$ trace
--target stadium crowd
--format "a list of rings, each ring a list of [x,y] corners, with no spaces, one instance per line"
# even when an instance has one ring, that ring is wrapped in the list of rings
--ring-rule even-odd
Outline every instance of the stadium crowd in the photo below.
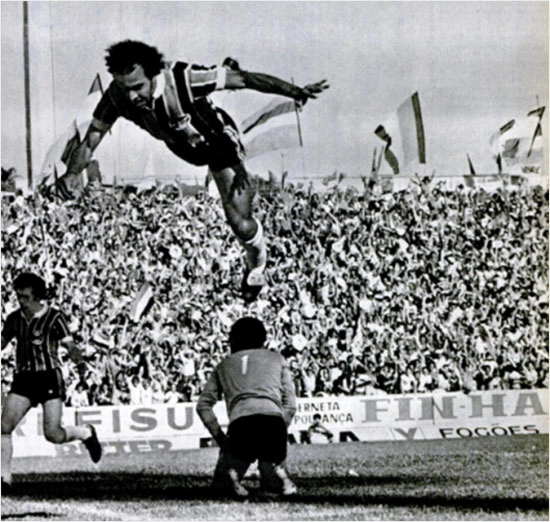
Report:
[[[66,313],[77,341],[85,349],[88,368],[85,382],[79,382],[71,361],[63,355],[68,405],[145,404],[195,401],[214,366],[227,354],[227,332],[234,320],[246,313],[262,318],[268,328],[270,347],[285,354],[293,370],[298,396],[415,393],[548,387],[548,190],[525,186],[512,191],[461,187],[448,192],[432,180],[418,180],[407,189],[385,194],[378,185],[365,182],[364,190],[334,188],[321,192],[288,183],[285,187],[264,184],[255,204],[269,241],[268,286],[255,303],[246,307],[237,293],[244,265],[240,247],[229,232],[218,200],[203,192],[185,197],[178,186],[146,191],[101,189],[89,190],[80,200],[69,202],[19,195],[2,201],[2,319],[17,306],[10,282],[21,269],[31,269],[44,276],[51,290],[52,303]],[[152,286],[153,298],[144,313],[131,317],[132,304],[145,282]],[[11,354],[2,353],[2,391],[6,391],[11,379]]]

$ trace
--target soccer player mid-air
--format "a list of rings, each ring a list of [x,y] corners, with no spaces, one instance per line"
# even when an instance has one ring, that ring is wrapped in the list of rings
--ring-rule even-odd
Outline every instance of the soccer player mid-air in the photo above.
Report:
[[[266,331],[262,322],[252,317],[243,317],[232,326],[229,337],[231,354],[217,365],[200,395],[197,406],[197,413],[221,449],[214,474],[213,485],[216,489],[229,491],[239,497],[247,497],[249,493],[241,481],[251,463],[257,460],[261,487],[265,492],[286,495],[295,494],[298,490],[288,475],[284,465],[287,453],[287,430],[296,410],[296,397],[290,370],[281,354],[263,348],[266,338]],[[214,405],[224,397],[229,420],[227,435],[223,431],[213,410]]]
[[[266,250],[262,226],[252,213],[252,200],[254,195],[244,163],[245,151],[240,139],[238,129],[231,117],[222,109],[214,105],[209,96],[215,90],[252,89],[260,92],[286,96],[295,100],[301,106],[329,87],[326,80],[300,87],[266,74],[243,71],[231,60],[224,65],[208,67],[176,61],[172,62],[164,61],[163,56],[157,49],[139,41],[124,40],[107,48],[106,66],[114,78],[94,111],[94,118],[83,141],[69,157],[66,174],[61,178],[60,188],[67,191],[67,197],[79,189],[79,174],[88,164],[95,149],[119,116],[130,120],[156,138],[163,141],[175,155],[194,165],[207,165],[218,188],[227,221],[244,248],[246,256],[246,267],[242,285],[242,296],[248,303],[255,299],[265,284]]]
[[[56,445],[77,440],[83,441],[93,462],[98,462],[102,455],[102,449],[93,426],[62,426],[61,419],[65,392],[59,356],[59,345],[64,346],[72,360],[82,368],[83,361],[82,356],[73,339],[64,316],[60,311],[44,302],[46,298],[46,284],[42,278],[30,272],[22,272],[13,282],[20,308],[9,314],[4,323],[1,335],[2,350],[7,347],[12,339],[16,339],[15,368],[11,389],[2,404],[1,429],[1,459],[2,495],[12,491],[12,480],[11,463],[13,450],[12,443],[12,433],[31,407],[42,404],[43,412],[43,426],[45,438]]]

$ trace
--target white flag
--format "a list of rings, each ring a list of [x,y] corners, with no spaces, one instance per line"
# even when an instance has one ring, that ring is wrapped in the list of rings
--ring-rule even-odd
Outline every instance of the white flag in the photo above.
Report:
[[[243,121],[241,126],[244,137],[244,144],[247,157],[251,158],[272,151],[300,146],[301,142],[299,133],[295,102],[284,98],[277,98]]]
[[[495,158],[500,158],[502,169],[508,174],[540,174],[542,170],[543,154],[543,144],[541,120],[546,107],[540,107],[531,111],[525,116],[510,120],[491,136],[490,141]]]
[[[415,161],[421,164],[426,164],[425,137],[418,92],[416,92],[406,100],[377,127],[374,132],[385,144],[382,155],[395,175],[403,172],[405,166]]]
[[[97,74],[93,81],[88,93],[79,110],[75,118],[70,124],[63,134],[58,138],[48,151],[41,170],[34,183],[34,187],[43,186],[48,186],[55,183],[56,173],[60,175],[65,173],[67,162],[72,152],[82,141],[93,118],[93,112],[101,98],[102,94],[102,89],[99,74]]]

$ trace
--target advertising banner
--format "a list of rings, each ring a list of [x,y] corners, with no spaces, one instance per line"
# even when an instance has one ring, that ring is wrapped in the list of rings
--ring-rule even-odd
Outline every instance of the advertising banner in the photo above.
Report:
[[[548,432],[548,389],[534,390],[496,390],[470,393],[401,395],[382,395],[342,397],[299,398],[297,412],[289,428],[289,443],[308,443],[308,429],[314,421],[314,415],[320,415],[318,421],[333,435],[332,442],[444,439],[520,435]],[[108,406],[64,409],[64,424],[92,424],[96,427],[106,455],[189,449],[210,446],[214,444],[196,413],[194,403],[183,403],[175,405],[132,406]],[[14,431],[14,457],[63,455],[68,456],[88,455],[80,443],[54,445],[44,440],[41,408],[34,408]],[[228,426],[224,402],[219,402],[215,409],[222,427]],[[323,437],[316,436],[314,442],[327,440]]]

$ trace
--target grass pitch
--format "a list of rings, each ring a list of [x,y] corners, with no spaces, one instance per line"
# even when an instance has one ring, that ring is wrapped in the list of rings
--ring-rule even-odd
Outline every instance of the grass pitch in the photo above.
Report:
[[[548,486],[549,482],[548,435],[527,435],[454,440],[300,445],[289,447],[288,468],[299,488],[297,497],[281,500],[266,499],[259,496],[257,480],[252,477],[244,480],[253,495],[245,502],[214,497],[209,488],[210,479],[218,451],[213,448],[178,452],[106,457],[97,467],[86,459],[19,459],[13,464],[18,489],[11,497],[2,497],[2,520],[348,520],[549,520]]]

